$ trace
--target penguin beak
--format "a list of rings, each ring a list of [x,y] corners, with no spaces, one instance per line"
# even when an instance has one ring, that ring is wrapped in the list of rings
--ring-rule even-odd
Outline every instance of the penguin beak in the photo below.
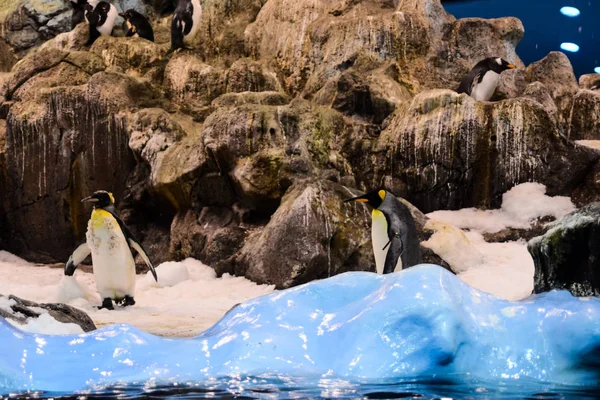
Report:
[[[117,14],[123,18],[125,18],[125,13],[118,13],[120,14]]]
[[[369,200],[364,196],[361,196],[353,198],[345,200],[344,199],[344,203],[355,201],[355,202],[368,203]]]
[[[511,69],[513,69],[517,68],[516,66],[512,64],[508,64],[507,67]]]
[[[98,202],[98,199],[91,196],[89,196],[87,197],[82,199],[81,202],[81,203],[86,202]]]

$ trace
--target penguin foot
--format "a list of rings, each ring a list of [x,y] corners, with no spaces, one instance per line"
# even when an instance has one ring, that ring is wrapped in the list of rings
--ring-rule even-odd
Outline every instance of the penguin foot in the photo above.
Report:
[[[114,310],[114,308],[113,303],[111,298],[104,298],[102,304],[99,308],[99,309],[103,309],[104,308],[110,310]]]
[[[129,296],[126,295],[124,299],[123,306],[124,307],[128,306],[132,306],[135,305],[135,301],[133,297]]]

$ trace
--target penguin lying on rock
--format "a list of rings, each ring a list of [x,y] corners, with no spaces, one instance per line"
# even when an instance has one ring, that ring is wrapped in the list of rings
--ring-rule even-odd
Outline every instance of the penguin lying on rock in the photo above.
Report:
[[[89,23],[89,38],[86,45],[91,45],[101,35],[111,35],[118,13],[114,6],[106,1],[100,1],[93,9],[90,4],[86,5],[87,12],[84,14]]]
[[[178,49],[183,48],[185,44],[189,44],[194,37],[198,30],[202,13],[202,9],[199,0],[178,0],[177,6],[174,13],[171,25],[171,51]]]
[[[128,29],[126,33],[126,37],[137,36],[148,40],[154,42],[154,35],[152,27],[148,20],[145,17],[145,16],[133,9],[129,9],[126,12],[118,14],[124,18]]]
[[[136,250],[150,269],[156,281],[158,281],[156,272],[146,252],[121,219],[116,214],[113,195],[105,191],[98,191],[80,201],[94,203],[94,208],[89,221],[86,236],[86,242],[79,246],[70,257],[65,266],[65,275],[72,276],[80,263],[91,253],[93,266],[93,271],[98,291],[103,301],[100,308],[113,309],[113,300],[126,306],[135,305],[134,294],[136,281],[135,264],[130,247]]]
[[[416,224],[409,209],[392,194],[385,190],[378,190],[344,201],[349,202],[353,201],[366,203],[372,207],[372,240],[377,272],[385,274],[395,272],[421,263],[420,243],[417,235]]]
[[[489,101],[493,95],[498,85],[500,79],[500,75],[504,70],[517,68],[502,58],[494,57],[490,57],[478,62],[462,81],[457,90],[458,93],[466,93],[478,101]]]

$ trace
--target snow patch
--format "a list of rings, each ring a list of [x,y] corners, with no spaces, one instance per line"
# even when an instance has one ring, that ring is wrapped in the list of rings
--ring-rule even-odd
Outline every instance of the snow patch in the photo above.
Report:
[[[468,229],[483,233],[495,233],[507,228],[516,228],[525,229],[529,228],[534,220],[546,216],[552,216],[557,219],[575,210],[575,206],[568,197],[559,196],[551,197],[545,195],[546,189],[544,185],[537,183],[524,183],[514,187],[503,195],[503,201],[500,209],[492,210],[480,210],[473,208],[468,208],[456,211],[437,211],[427,214],[429,218],[451,224],[462,229]]]
[[[118,307],[113,311],[96,309],[102,303],[92,274],[78,269],[72,278],[64,276],[63,269],[36,266],[6,252],[0,250],[0,294],[12,294],[25,299],[41,303],[63,302],[87,313],[98,327],[119,323],[126,323],[148,332],[158,335],[187,337],[194,336],[209,328],[235,305],[256,297],[271,293],[275,290],[273,285],[258,285],[242,277],[235,277],[225,274],[218,279],[213,269],[197,260],[189,258],[181,262],[160,264],[157,268],[158,274],[163,286],[158,286],[151,275],[138,275],[137,280],[135,298],[136,304],[130,307]],[[186,270],[187,278],[183,278]]]
[[[45,311],[38,318],[29,318],[26,324],[19,324],[18,322],[8,319],[7,321],[21,330],[32,333],[41,333],[51,335],[59,335],[80,334],[84,332],[79,325],[72,323],[63,323],[58,321]]]
[[[545,194],[545,186],[538,183],[525,183],[514,187],[503,195],[503,202],[500,209],[492,210],[480,210],[471,208],[454,211],[437,211],[427,214],[430,219],[426,224],[426,228],[433,230],[434,234],[423,245],[431,249],[446,261],[461,279],[477,289],[511,300],[517,300],[529,296],[533,289],[534,262],[527,249],[527,243],[523,241],[499,243],[486,243],[482,233],[494,233],[509,228],[529,229],[533,221],[544,216],[552,216],[558,219],[576,209],[569,197],[550,197]],[[469,231],[464,232],[456,227]]]

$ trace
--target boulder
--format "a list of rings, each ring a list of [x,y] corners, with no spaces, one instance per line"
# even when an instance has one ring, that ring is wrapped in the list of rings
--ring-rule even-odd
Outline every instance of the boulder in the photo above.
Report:
[[[9,0],[0,5],[0,28],[3,33],[0,48],[0,71],[9,71],[14,63],[25,55],[31,48],[40,44],[49,38],[70,29],[70,20],[71,12],[68,1],[60,0]]]
[[[267,69],[259,62],[248,59],[241,59],[234,62],[226,74],[226,92],[246,92],[283,91],[275,74]]]
[[[205,147],[210,154],[221,174],[229,174],[237,194],[245,205],[267,216],[275,211],[283,194],[295,179],[318,175],[324,170],[332,170],[333,176],[348,175],[349,167],[340,155],[338,142],[346,134],[347,126],[342,116],[333,110],[321,107],[316,107],[305,101],[297,100],[283,107],[246,105],[235,108],[222,109],[210,115],[204,124],[203,138]]]
[[[593,203],[563,217],[559,220],[550,224],[546,233],[529,241],[528,249],[534,260],[535,267],[534,284],[534,293],[540,293],[555,289],[566,289],[576,296],[600,296],[600,249],[597,244],[600,240],[600,203]]]
[[[318,180],[297,183],[291,187],[282,200],[281,205],[273,215],[265,228],[249,236],[234,261],[234,274],[245,276],[255,282],[273,284],[278,288],[285,288],[352,270],[373,270],[374,262],[370,238],[370,215],[366,208],[360,205],[344,205],[343,201],[354,194],[342,186],[328,181]]]
[[[442,38],[432,41],[433,49],[437,50],[433,56],[435,69],[443,86],[428,84],[424,82],[426,87],[433,88],[447,87],[452,89],[457,88],[464,76],[480,61],[488,57],[501,57],[521,68],[525,66],[516,53],[516,47],[524,35],[524,27],[519,19],[512,17],[493,19],[471,18],[460,19],[453,22]],[[427,74],[431,76],[431,71]],[[518,90],[518,86],[514,88]]]
[[[167,49],[165,46],[160,46],[143,38],[135,37],[116,37],[103,35],[94,42],[89,51],[99,56],[107,67],[115,66],[124,70],[124,71],[133,70],[143,71],[159,61],[165,56]]]
[[[209,105],[211,101],[224,93],[226,88],[224,71],[206,64],[199,58],[189,53],[182,52],[172,57],[165,69],[163,83],[167,97],[178,103],[187,105],[190,107],[196,107]]]
[[[386,154],[386,161],[378,163],[380,169],[374,177],[367,176],[363,182],[369,188],[373,188],[382,176],[392,176],[401,182],[403,191],[396,194],[406,198],[425,212],[441,209],[499,206],[501,195],[518,183],[533,181],[545,184],[551,195],[571,193],[599,157],[594,151],[569,142],[557,132],[555,122],[538,102],[525,97],[494,103],[478,102],[466,95],[460,95],[448,90],[435,90],[419,93],[409,106],[400,107],[390,119],[380,137],[375,150]],[[374,161],[370,157],[359,165],[353,163],[355,174],[359,176],[363,166]]]
[[[4,296],[0,294],[0,301],[8,305],[4,307],[0,307],[0,315],[1,317],[10,319],[20,324],[27,324],[31,319],[35,319],[46,313],[59,322],[67,324],[76,324],[85,332],[94,331],[96,327],[91,318],[84,312],[78,309],[62,303],[37,303],[22,299],[14,295]]]
[[[349,116],[355,115],[375,124],[381,124],[395,109],[397,105],[410,100],[412,96],[408,89],[397,81],[401,78],[396,66],[391,64],[369,71],[365,71],[355,65],[350,69],[340,73],[336,78],[330,80],[314,95],[313,99],[317,104],[329,106]]]
[[[89,37],[89,26],[84,23],[80,23],[72,30],[57,35],[53,38],[47,41],[40,46],[41,49],[53,48],[58,50],[69,51],[80,51],[84,49]]]
[[[285,105],[290,102],[290,98],[283,93],[271,91],[266,91],[264,92],[251,92],[229,93],[224,94],[215,99],[211,104],[211,107],[215,109],[222,107],[237,107],[246,104],[253,104],[271,106],[276,106]]]
[[[83,240],[90,210],[80,203],[80,199],[99,189],[112,190],[118,202],[124,192],[128,175],[133,171],[134,159],[128,145],[129,139],[125,116],[119,111],[150,101],[154,96],[149,88],[135,79],[121,74],[101,72],[94,74],[84,85],[43,88],[35,98],[16,102],[11,106],[6,123],[6,168],[5,209],[7,217],[5,236],[9,249],[31,260],[39,262],[64,262],[78,243]],[[59,51],[57,59],[64,59]],[[23,68],[23,77],[29,69]],[[13,74],[20,74],[20,69]]]
[[[593,91],[588,89],[584,89],[577,92],[574,96],[570,119],[569,135],[569,139],[574,140],[600,140],[600,91]]]
[[[573,102],[573,97],[579,88],[572,66],[567,56],[561,52],[551,52],[540,61],[530,64],[526,70],[527,82],[540,82],[548,87],[550,93],[556,104],[559,112],[559,123],[567,128],[570,114]]]
[[[594,90],[599,89],[600,87],[600,74],[593,73],[595,74],[586,74],[582,75],[579,79],[579,87],[582,89],[589,89],[594,88]]]
[[[369,53],[381,61],[394,60],[406,65],[419,56],[425,55],[429,48],[430,39],[427,35],[427,25],[423,18],[415,12],[393,12],[393,4],[388,1],[380,0],[352,2],[341,0],[314,3],[304,2],[289,3],[284,0],[269,1],[263,6],[255,21],[246,29],[246,44],[252,54],[258,58],[271,59],[282,75],[285,89],[292,94],[298,93],[303,89],[311,74],[315,73],[332,76],[359,52]]]

